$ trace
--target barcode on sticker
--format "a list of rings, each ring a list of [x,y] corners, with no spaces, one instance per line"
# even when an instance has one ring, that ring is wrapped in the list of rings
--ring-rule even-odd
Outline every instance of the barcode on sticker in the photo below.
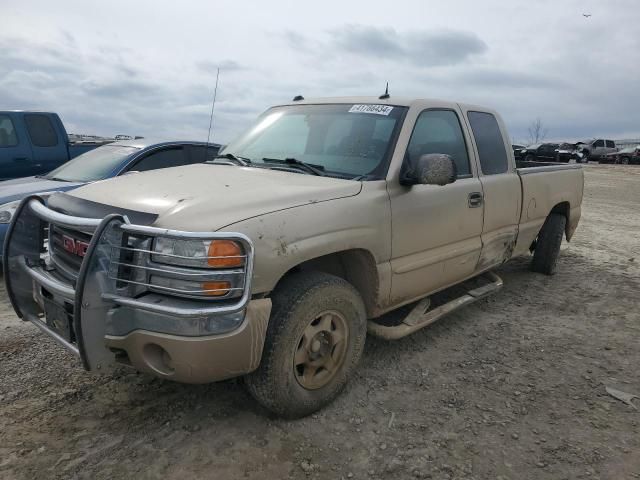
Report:
[[[382,115],[388,116],[393,109],[392,106],[383,105],[367,104],[356,104],[351,107],[348,112],[351,113],[366,113]]]

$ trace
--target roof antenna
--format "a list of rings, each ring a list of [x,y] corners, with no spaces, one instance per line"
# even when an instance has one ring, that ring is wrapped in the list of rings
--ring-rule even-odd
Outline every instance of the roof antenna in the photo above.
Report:
[[[207,140],[204,157],[204,161],[207,161],[207,156],[209,149],[210,140],[213,126],[213,122],[214,110],[216,100],[217,92],[219,77],[220,70],[221,69],[217,68],[216,83],[215,82],[214,93],[210,117],[210,121]]]
[[[379,96],[379,99],[386,99],[390,98],[389,91],[389,85],[387,81],[386,86],[385,93]]]

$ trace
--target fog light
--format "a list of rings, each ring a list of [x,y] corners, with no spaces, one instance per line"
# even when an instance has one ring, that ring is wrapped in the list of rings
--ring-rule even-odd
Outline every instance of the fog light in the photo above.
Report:
[[[160,289],[169,291],[178,294],[182,294],[200,296],[211,296],[218,297],[226,295],[230,292],[231,284],[229,281],[203,281],[205,282],[184,280],[158,276],[151,276],[150,283],[154,286]]]
[[[231,286],[230,282],[224,281],[212,281],[208,282],[204,282],[201,284],[203,293],[209,296],[223,296],[228,293]]]

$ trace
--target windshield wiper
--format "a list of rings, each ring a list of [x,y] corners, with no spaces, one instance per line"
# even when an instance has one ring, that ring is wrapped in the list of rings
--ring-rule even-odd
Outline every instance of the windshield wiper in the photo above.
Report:
[[[241,166],[246,166],[252,163],[252,162],[249,158],[236,156],[230,153],[226,153],[222,155],[216,155],[213,159],[212,161],[215,161],[217,159],[224,159],[229,160],[234,163]]]
[[[300,167],[304,170],[314,175],[321,176],[326,176],[325,167],[321,165],[316,165],[307,163],[294,158],[277,159],[275,158],[263,158],[262,160],[267,163],[276,163],[294,166]]]

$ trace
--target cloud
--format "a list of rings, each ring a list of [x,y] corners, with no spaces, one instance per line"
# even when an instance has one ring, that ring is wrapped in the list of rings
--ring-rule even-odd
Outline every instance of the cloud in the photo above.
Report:
[[[163,3],[152,9],[142,3],[119,0],[93,4],[89,13],[81,0],[70,0],[63,11],[47,0],[8,2],[2,13],[3,26],[0,30],[0,109],[37,108],[59,112],[70,131],[110,135],[122,133],[172,137],[206,138],[216,70],[221,69],[215,112],[214,140],[229,142],[269,105],[287,102],[299,93],[307,97],[381,94],[388,80],[392,96],[439,98],[490,106],[502,113],[513,138],[524,138],[530,120],[540,117],[555,140],[599,136],[640,136],[640,93],[638,89],[640,37],[636,32],[640,17],[637,0],[615,0],[615,8],[592,1],[589,20],[579,15],[585,5],[577,0],[534,2],[519,0],[506,3],[500,0],[442,2],[432,5],[420,0],[405,0],[401,8],[390,8],[387,0],[308,2],[294,9],[287,0],[272,0],[267,5],[225,1],[222,9],[218,3],[195,0],[187,10],[182,4]],[[127,15],[113,15],[113,11],[126,11]]]
[[[382,58],[393,61],[406,61],[418,66],[424,67],[459,64],[475,56],[481,55],[489,50],[487,44],[473,32],[449,30],[438,30],[410,31],[398,33],[395,29],[361,25],[346,25],[330,31],[329,48],[355,55],[362,55],[374,58]]]
[[[235,61],[226,59],[218,62],[207,60],[201,61],[196,63],[196,67],[200,70],[208,74],[212,73],[216,73],[218,69],[225,73],[245,70],[248,68]]]

